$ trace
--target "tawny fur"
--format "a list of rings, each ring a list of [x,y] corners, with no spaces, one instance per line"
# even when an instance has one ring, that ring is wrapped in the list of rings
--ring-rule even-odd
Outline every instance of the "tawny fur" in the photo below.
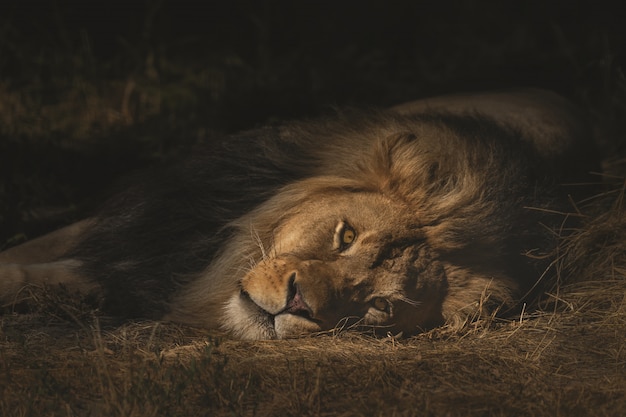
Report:
[[[151,173],[114,199],[82,227],[78,238],[68,231],[50,235],[49,242],[67,239],[71,242],[50,260],[34,253],[47,245],[27,244],[0,256],[0,298],[11,303],[22,285],[56,281],[65,273],[68,283],[84,291],[99,290],[103,297],[103,307],[114,314],[168,319],[199,326],[228,329],[235,337],[254,339],[290,337],[329,329],[348,322],[358,326],[408,334],[445,323],[459,326],[475,316],[513,309],[534,289],[549,263],[524,254],[549,254],[553,241],[545,226],[564,222],[563,216],[549,213],[566,210],[570,190],[559,184],[582,179],[596,164],[588,128],[574,107],[552,93],[532,90],[423,100],[382,112],[346,112],[327,119],[279,125],[227,138],[214,149],[161,173]],[[33,264],[44,263],[33,274]],[[342,242],[346,227],[349,239]]]

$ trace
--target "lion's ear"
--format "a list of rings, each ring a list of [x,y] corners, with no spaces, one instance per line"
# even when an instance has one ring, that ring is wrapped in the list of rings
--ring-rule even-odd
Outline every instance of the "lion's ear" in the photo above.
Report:
[[[390,172],[394,164],[394,160],[395,160],[402,156],[403,149],[412,144],[416,140],[416,136],[410,132],[397,132],[389,135],[376,143],[373,156],[374,162],[372,166],[377,167],[381,172],[381,173],[385,171]]]
[[[370,178],[377,183],[378,188],[384,192],[400,193],[406,196],[419,192],[423,192],[437,185],[442,179],[440,159],[437,155],[432,155],[437,151],[432,149],[423,149],[417,136],[411,132],[395,132],[377,142],[371,155],[371,159],[368,168],[371,174]]]
[[[375,181],[382,188],[387,188],[393,181],[396,162],[398,155],[405,146],[416,139],[412,133],[408,132],[398,132],[389,135],[380,140],[375,142],[374,147],[361,167],[362,170],[370,174],[370,179]]]

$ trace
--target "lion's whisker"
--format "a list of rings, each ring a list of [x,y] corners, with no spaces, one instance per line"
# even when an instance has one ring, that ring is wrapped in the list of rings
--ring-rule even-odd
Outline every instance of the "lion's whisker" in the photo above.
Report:
[[[413,300],[403,296],[402,296],[398,298],[399,300],[412,306],[413,307],[417,308],[417,307],[421,306],[422,302],[421,301]]]

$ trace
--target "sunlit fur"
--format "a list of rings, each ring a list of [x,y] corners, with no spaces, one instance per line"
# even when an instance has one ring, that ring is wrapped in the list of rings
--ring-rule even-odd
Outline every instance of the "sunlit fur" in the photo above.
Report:
[[[255,339],[294,337],[349,325],[408,335],[442,324],[460,326],[479,315],[513,311],[543,275],[550,260],[537,259],[550,252],[554,239],[548,228],[563,221],[564,216],[549,214],[566,206],[568,192],[558,184],[575,180],[594,164],[582,164],[589,153],[587,131],[567,103],[548,93],[532,92],[517,112],[501,113],[483,105],[459,107],[457,98],[449,105],[420,105],[379,112],[344,112],[328,118],[256,130],[227,138],[218,146],[172,169],[148,175],[106,205],[65,257],[80,263],[71,274],[100,285],[104,308],[118,315],[162,318],[203,327],[225,329],[237,338]],[[339,242],[336,234],[345,223],[355,230],[355,241]],[[516,110],[518,95],[495,95],[496,100]],[[520,112],[533,104],[539,111]]]

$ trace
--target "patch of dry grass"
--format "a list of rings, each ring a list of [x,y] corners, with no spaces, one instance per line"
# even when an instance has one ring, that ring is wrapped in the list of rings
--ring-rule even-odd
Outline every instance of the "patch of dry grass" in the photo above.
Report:
[[[84,330],[65,325],[41,327],[36,321],[16,323],[5,319],[3,324],[1,409],[4,415],[101,415],[105,416],[184,415],[548,415],[618,415],[626,408],[624,339],[625,323],[623,315],[600,320],[579,314],[537,317],[484,332],[445,336],[436,331],[409,340],[377,339],[355,334],[273,342],[241,342],[196,336],[187,329],[155,324],[134,324],[110,331]]]

